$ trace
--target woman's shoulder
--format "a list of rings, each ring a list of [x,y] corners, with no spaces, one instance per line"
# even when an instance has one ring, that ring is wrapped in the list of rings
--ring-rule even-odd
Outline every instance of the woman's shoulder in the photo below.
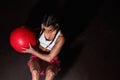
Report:
[[[59,31],[59,37],[63,37],[64,39],[64,35],[60,29]]]
[[[65,39],[64,34],[60,31],[59,30],[60,33],[58,37],[58,41],[65,41]]]

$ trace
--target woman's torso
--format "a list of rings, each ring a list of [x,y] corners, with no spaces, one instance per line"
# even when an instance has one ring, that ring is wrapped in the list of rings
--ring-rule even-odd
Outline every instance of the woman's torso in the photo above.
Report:
[[[47,36],[46,37],[44,31],[39,38],[39,48],[44,51],[49,52],[51,51],[56,42],[58,38],[61,33],[61,31],[57,31],[59,32],[56,32],[56,34],[54,34],[51,36],[52,38],[48,40],[48,39],[45,38],[50,36],[49,35]]]

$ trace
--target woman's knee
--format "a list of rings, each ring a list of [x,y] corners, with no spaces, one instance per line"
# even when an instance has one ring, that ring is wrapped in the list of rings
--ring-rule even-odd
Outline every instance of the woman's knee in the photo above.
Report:
[[[46,69],[46,76],[53,77],[51,76],[55,76],[55,72],[51,71],[53,70],[48,69],[47,71]]]
[[[32,70],[31,71],[32,75],[39,75],[39,71],[34,69]]]
[[[40,67],[38,66],[33,66],[32,63],[29,67],[30,71],[33,73],[41,72],[40,71]]]

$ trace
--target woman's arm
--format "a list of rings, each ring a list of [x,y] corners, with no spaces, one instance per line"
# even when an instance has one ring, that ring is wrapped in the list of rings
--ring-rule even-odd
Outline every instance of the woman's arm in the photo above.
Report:
[[[22,48],[25,50],[22,52],[27,53],[29,53],[36,56],[41,59],[46,61],[49,62],[56,56],[58,55],[61,50],[63,45],[64,45],[65,40],[63,36],[62,36],[58,37],[58,38],[55,45],[52,50],[51,50],[49,54],[42,54],[38,52],[31,47],[31,46],[30,44],[30,48],[26,49],[27,48]]]

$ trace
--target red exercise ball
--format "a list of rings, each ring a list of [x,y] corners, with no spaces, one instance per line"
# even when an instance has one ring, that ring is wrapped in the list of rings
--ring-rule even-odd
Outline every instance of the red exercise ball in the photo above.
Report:
[[[21,26],[16,28],[11,32],[10,37],[10,43],[13,49],[19,52],[20,53],[24,53],[22,51],[24,50],[21,48],[25,47],[23,48],[29,48],[29,43],[33,46],[35,46],[37,43],[36,35],[35,34],[32,30],[27,27],[23,26]]]

